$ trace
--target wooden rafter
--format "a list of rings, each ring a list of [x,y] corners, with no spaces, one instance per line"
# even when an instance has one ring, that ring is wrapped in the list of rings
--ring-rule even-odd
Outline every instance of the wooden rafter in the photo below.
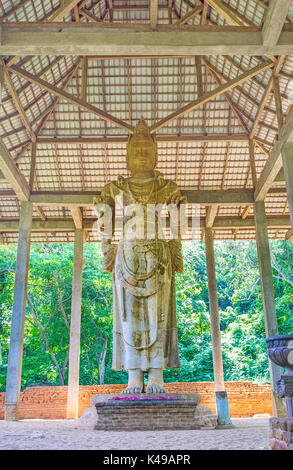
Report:
[[[50,116],[55,109],[59,102],[61,97],[57,96],[51,105],[45,110],[44,115],[41,119],[42,119],[36,131],[36,134],[38,137],[45,126]],[[76,72],[78,68],[80,63],[80,59],[79,58],[77,62],[75,65],[69,72],[62,85],[62,89],[65,90]]]
[[[234,104],[228,93],[224,93],[224,95],[232,110],[234,114],[239,121],[240,125],[244,130],[245,134],[249,134],[249,130],[243,117],[239,109],[236,104]],[[222,75],[215,69],[217,68],[213,67],[203,56],[203,60],[208,69],[211,73],[213,77],[216,81],[219,87],[222,84],[218,76],[218,75]]]
[[[292,107],[283,126],[279,139],[275,144],[265,165],[261,175],[258,181],[255,191],[255,201],[263,200],[271,187],[282,166],[282,158],[281,153],[283,147],[291,136],[293,132],[293,110]]]
[[[19,97],[19,95],[16,90],[13,83],[8,71],[7,70],[4,65],[3,60],[1,59],[4,72],[4,77],[9,90],[12,97],[14,101],[15,106],[25,126],[32,141],[36,141],[36,137],[35,134],[27,117]]]
[[[0,139],[0,162],[1,170],[4,176],[7,180],[13,189],[19,200],[29,200],[30,196],[30,191],[29,186],[24,177],[20,172],[15,163],[13,159],[8,151],[1,138]]]
[[[256,133],[260,120],[262,114],[269,95],[272,89],[274,82],[274,77],[279,71],[282,65],[284,58],[282,55],[281,57],[279,57],[277,62],[275,66],[271,77],[265,90],[259,105],[253,124],[250,134],[250,138],[252,138],[253,139]]]
[[[24,78],[30,82],[35,84],[45,89],[51,93],[86,110],[91,113],[96,115],[102,119],[108,121],[117,126],[132,133],[134,128],[121,120],[88,103],[87,103],[79,98],[72,95],[67,92],[56,87],[41,79],[36,77],[28,72],[16,66],[12,66],[11,69],[18,75]]]
[[[150,14],[150,23],[151,29],[156,29],[158,20],[158,0],[150,0],[149,4]]]
[[[151,128],[151,133],[156,131],[170,122],[199,107],[205,103],[218,96],[228,91],[264,70],[268,69],[272,66],[272,62],[268,61],[261,64],[231,80],[221,85],[215,89],[202,95],[200,98],[188,104],[177,110],[153,125]]]
[[[65,0],[61,2],[61,5],[59,9],[50,17],[49,21],[53,22],[57,22],[62,20],[66,14],[70,12],[78,4],[80,0]]]
[[[283,124],[283,119],[282,100],[280,91],[279,78],[275,75],[273,75],[273,86],[275,103],[277,116],[279,134],[280,134]]]
[[[196,16],[202,12],[203,7],[201,6],[196,6],[196,7],[190,10],[181,18],[175,23],[177,24],[185,24]]]
[[[235,13],[230,9],[228,5],[220,0],[204,0],[213,8],[230,24],[236,26],[242,26],[245,24],[243,20],[239,17],[237,13]]]

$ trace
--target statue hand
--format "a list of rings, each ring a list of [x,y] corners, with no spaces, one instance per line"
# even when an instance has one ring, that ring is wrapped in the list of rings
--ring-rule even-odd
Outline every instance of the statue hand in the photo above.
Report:
[[[187,203],[187,200],[185,196],[178,195],[179,194],[175,195],[171,196],[169,200],[168,204],[173,204],[177,206],[177,208],[180,204]]]

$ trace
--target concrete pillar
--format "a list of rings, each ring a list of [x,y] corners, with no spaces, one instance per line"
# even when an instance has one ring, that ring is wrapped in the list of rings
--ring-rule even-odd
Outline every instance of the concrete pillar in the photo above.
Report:
[[[80,349],[80,335],[81,313],[82,281],[83,259],[83,238],[84,234],[82,229],[75,229],[74,254],[74,265],[73,270],[72,293],[71,315],[70,330],[69,361],[68,388],[67,403],[67,419],[74,419],[78,417],[78,406],[79,384],[79,371]]]
[[[218,305],[217,287],[215,265],[213,235],[212,228],[205,228],[206,259],[209,296],[209,302],[211,325],[213,360],[214,378],[215,384],[216,400],[218,420],[218,426],[224,426],[231,427],[231,424],[227,394],[225,390],[223,367],[222,352],[220,326],[220,321]]]
[[[6,387],[5,402],[5,420],[10,421],[14,421],[18,420],[18,411],[21,381],[22,360],[23,352],[23,342],[25,315],[27,291],[27,284],[29,260],[32,216],[32,204],[27,201],[21,201],[18,244],[16,266],[12,315],[10,339],[8,362]]]
[[[283,164],[287,190],[288,198],[288,202],[290,213],[291,224],[292,230],[292,235],[293,233],[293,143],[288,143],[283,147],[282,154]]]
[[[265,205],[263,201],[257,201],[255,204],[255,214],[256,236],[257,247],[260,275],[265,327],[266,337],[278,335],[278,329],[275,302],[273,282],[269,243],[266,217],[265,210]],[[282,399],[278,398],[276,388],[276,381],[281,377],[282,369],[269,360],[269,369],[272,392],[273,412],[274,416],[279,417],[286,416],[285,406]]]

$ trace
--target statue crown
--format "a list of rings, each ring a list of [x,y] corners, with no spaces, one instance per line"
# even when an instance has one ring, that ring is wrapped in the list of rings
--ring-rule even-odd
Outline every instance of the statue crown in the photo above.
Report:
[[[142,117],[135,126],[133,134],[130,136],[129,141],[143,138],[144,139],[151,139],[156,145],[156,142],[150,131],[150,129],[145,121],[143,117]]]
[[[134,128],[134,131],[133,136],[141,135],[142,134],[146,136],[146,137],[150,137],[151,136],[149,128],[146,123],[144,119],[145,118],[141,118]]]

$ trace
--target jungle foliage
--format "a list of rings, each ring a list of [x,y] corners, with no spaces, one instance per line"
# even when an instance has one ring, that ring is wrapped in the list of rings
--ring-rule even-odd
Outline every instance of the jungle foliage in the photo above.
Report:
[[[67,383],[73,252],[73,244],[34,244],[31,248],[24,344],[22,388],[34,383],[46,382],[59,386]],[[219,305],[220,312],[225,380],[252,380],[260,382],[268,382],[268,365],[260,283],[255,242],[216,242],[215,247]],[[213,374],[208,292],[204,245],[200,242],[183,243],[185,270],[176,276],[178,336],[182,369],[166,370],[164,376],[166,382],[181,381],[213,381]],[[102,272],[100,245],[86,243],[84,249],[80,376],[80,384],[126,383],[127,377],[125,372],[115,372],[111,370],[112,343],[112,288],[111,275]],[[281,241],[271,243],[272,262],[279,334],[293,333],[293,244]],[[7,365],[16,258],[16,245],[0,245],[0,391],[4,391]]]

